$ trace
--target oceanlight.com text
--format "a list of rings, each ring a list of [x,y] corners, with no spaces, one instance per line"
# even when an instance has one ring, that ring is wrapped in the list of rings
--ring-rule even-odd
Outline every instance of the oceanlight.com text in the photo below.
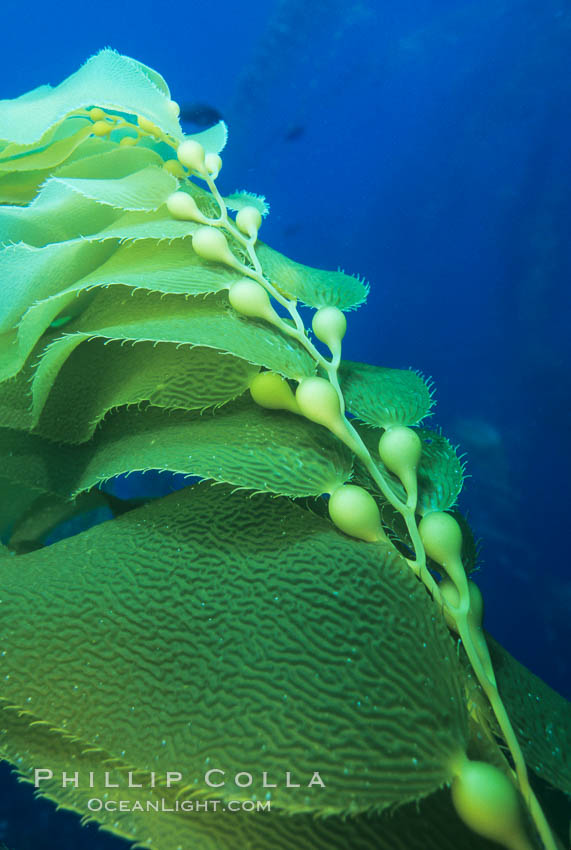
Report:
[[[180,812],[190,813],[211,812],[267,812],[271,810],[271,800],[233,800],[229,801],[213,800],[182,800],[170,801],[163,799],[127,800],[92,798],[88,800],[87,807],[90,812],[106,811],[111,812],[155,812],[159,813]]]

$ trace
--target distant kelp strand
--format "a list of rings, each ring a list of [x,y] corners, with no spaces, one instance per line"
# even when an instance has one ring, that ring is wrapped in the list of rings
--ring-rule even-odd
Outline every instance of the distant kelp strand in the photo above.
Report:
[[[206,798],[214,793],[199,777],[203,754],[193,750],[188,727],[197,722],[211,758],[260,763],[255,728],[242,738],[237,727],[225,749],[219,731],[246,722],[240,702],[258,691],[265,701],[252,711],[269,761],[269,742],[301,759],[306,736],[329,747],[312,751],[337,778],[329,794],[275,793],[276,813],[243,841],[266,850],[277,843],[285,816],[363,814],[426,797],[450,782],[457,815],[476,833],[515,850],[538,846],[521,810],[519,793],[547,850],[557,847],[528,780],[525,760],[499,693],[484,633],[481,596],[467,573],[474,565],[474,546],[465,524],[450,513],[462,488],[463,464],[444,436],[419,426],[432,407],[431,390],[417,373],[342,360],[348,312],[365,301],[368,288],[358,277],[302,267],[257,239],[269,207],[264,199],[244,191],[225,197],[217,189],[227,131],[223,122],[198,135],[184,138],[166,82],[150,68],[106,49],[60,86],[0,104],[0,272],[10,283],[0,294],[0,441],[5,500],[16,484],[21,492],[1,532],[14,551],[18,540],[33,548],[33,512],[43,512],[36,533],[46,535],[50,504],[57,523],[69,497],[85,498],[96,485],[133,470],[173,471],[260,494],[252,499],[199,486],[27,556],[26,578],[15,570],[8,593],[4,644],[17,665],[2,693],[10,723],[2,752],[12,761],[24,749],[28,766],[46,757],[61,761],[71,742],[88,765],[111,760],[119,770],[147,771],[164,764],[160,729],[169,728],[173,752],[184,752],[197,777],[188,792]],[[74,582],[78,562],[93,612],[99,586],[122,601],[106,633],[94,623],[89,645],[111,660],[117,642],[132,648],[124,660],[135,673],[133,695],[109,680],[104,723],[99,716],[101,671],[88,670],[81,686],[83,706],[46,701],[27,635],[20,632],[19,605],[50,595],[40,631],[47,642],[56,608],[61,608],[48,659],[68,655],[66,669],[86,672],[87,643],[70,611],[83,610]],[[100,814],[99,823],[143,845],[175,850],[195,828],[186,817],[159,837],[136,813],[117,821]],[[143,654],[144,634],[160,624],[156,640],[178,647],[181,664],[164,659],[172,682],[158,710],[149,700],[157,685]],[[279,661],[260,655],[259,682],[233,653],[247,652],[265,622],[277,624],[262,644],[278,652],[284,680],[300,675],[299,689],[290,694],[270,674]],[[211,692],[220,694],[230,661],[238,677],[217,720],[210,695],[198,689],[202,670],[216,665],[220,679]],[[458,634],[491,713],[475,712],[474,691],[457,662],[447,628]],[[235,631],[226,660],[214,655],[209,610]],[[328,520],[281,501],[268,503],[267,496],[327,499]],[[222,820],[203,846],[236,847]],[[294,638],[314,616],[324,632],[307,646]],[[275,551],[281,544],[283,581],[272,598],[259,595],[277,581]],[[58,802],[81,809],[81,793],[48,791]],[[210,660],[189,677],[188,644]],[[361,657],[359,680],[346,636],[350,624],[360,623],[352,646]],[[492,723],[510,751],[513,769],[492,741]],[[303,323],[297,302],[315,309],[310,331]],[[468,725],[468,714],[489,743],[478,747]],[[376,836],[357,830],[354,846],[369,847]],[[401,735],[403,761],[391,762],[391,748]],[[220,563],[227,564],[228,598],[219,584]],[[325,830],[307,841],[332,847]],[[273,604],[288,598],[290,585],[299,593],[289,606]],[[31,742],[23,718],[40,730]],[[109,572],[109,551],[122,567]],[[311,660],[318,649],[323,666],[321,673]],[[207,612],[187,604],[200,596]],[[3,552],[5,570],[18,563]],[[252,568],[260,548],[269,555]],[[253,610],[261,597],[269,609]]]

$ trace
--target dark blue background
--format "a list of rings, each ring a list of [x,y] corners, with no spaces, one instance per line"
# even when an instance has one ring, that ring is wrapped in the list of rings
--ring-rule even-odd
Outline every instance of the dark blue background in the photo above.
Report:
[[[368,305],[350,317],[344,356],[388,366],[417,368],[435,380],[437,405],[432,422],[467,452],[469,477],[461,501],[482,544],[482,568],[477,578],[487,601],[487,627],[519,659],[558,690],[570,694],[569,662],[571,590],[569,574],[568,511],[571,352],[569,347],[571,176],[570,160],[571,12],[565,0],[432,0],[362,0],[281,0],[277,2],[157,4],[149,2],[71,4],[67,0],[59,5],[32,3],[3,12],[7,25],[0,61],[0,97],[12,97],[46,81],[56,85],[97,49],[109,45],[160,70],[180,104],[207,103],[221,112],[231,128],[220,183],[227,192],[241,188],[267,195],[272,209],[260,235],[276,248],[307,264],[359,273],[372,283]],[[44,839],[38,839],[33,826],[0,825],[0,837],[19,850],[51,848],[53,817],[45,814],[51,826]],[[61,815],[60,847],[113,847],[120,842],[87,832],[67,834],[68,821]]]

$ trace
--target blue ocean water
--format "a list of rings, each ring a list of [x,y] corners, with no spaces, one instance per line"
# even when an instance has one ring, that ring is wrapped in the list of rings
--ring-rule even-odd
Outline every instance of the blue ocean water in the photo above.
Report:
[[[218,111],[229,124],[230,135],[220,182],[226,190],[245,189],[266,195],[272,207],[261,234],[273,247],[306,264],[358,273],[372,284],[368,304],[350,317],[343,356],[386,366],[418,369],[435,380],[437,405],[431,422],[466,451],[469,476],[460,503],[482,543],[479,582],[487,603],[486,627],[522,662],[560,692],[570,695],[571,591],[568,544],[570,459],[570,276],[571,170],[569,161],[571,72],[571,8],[562,0],[402,0],[397,4],[381,0],[279,0],[250,2],[245,9],[228,2],[167,7],[148,2],[81,6],[64,1],[56,8],[35,2],[10,11],[0,59],[0,98],[12,97],[48,81],[55,85],[101,47],[109,45],[159,70],[188,115],[202,120],[198,104]],[[73,817],[38,808],[38,823],[23,825],[31,808],[9,788],[6,804],[0,802],[0,838],[14,849],[119,847],[120,842],[90,830],[78,831]]]

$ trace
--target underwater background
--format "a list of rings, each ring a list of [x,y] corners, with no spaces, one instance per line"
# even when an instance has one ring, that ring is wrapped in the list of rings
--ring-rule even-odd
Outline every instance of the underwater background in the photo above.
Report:
[[[35,2],[3,11],[5,37],[0,57],[0,98],[11,98],[47,82],[56,85],[99,49],[108,45],[157,69],[167,80],[191,134],[223,117],[230,129],[221,184],[226,192],[244,188],[265,195],[272,207],[262,235],[274,248],[303,263],[360,274],[372,284],[367,306],[351,316],[343,353],[346,358],[397,368],[415,367],[435,381],[437,403],[432,421],[466,452],[469,473],[460,502],[481,542],[481,569],[476,578],[487,602],[486,627],[519,660],[565,696],[571,695],[569,664],[571,588],[568,547],[571,407],[570,396],[571,162],[571,8],[562,0],[362,0],[271,0],[267,2],[165,5],[148,2],[72,4],[65,0],[56,7]],[[32,803],[32,789],[17,786],[4,764],[0,771],[0,841],[12,850],[121,847],[126,845],[44,802]]]

